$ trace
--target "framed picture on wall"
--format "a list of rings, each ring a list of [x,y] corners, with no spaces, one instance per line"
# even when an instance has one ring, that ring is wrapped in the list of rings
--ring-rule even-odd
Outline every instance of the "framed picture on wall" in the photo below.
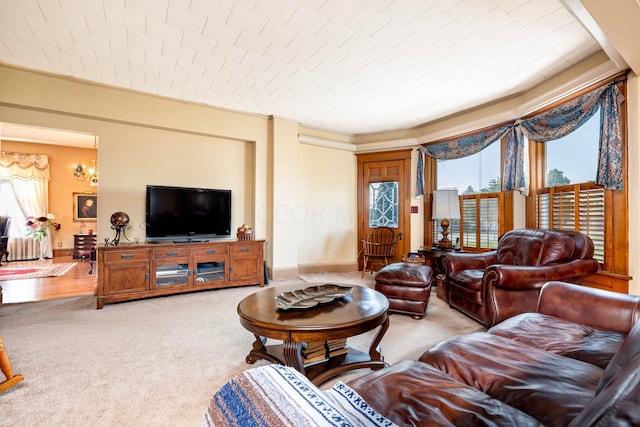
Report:
[[[92,221],[97,221],[97,195],[94,193],[73,193],[73,222]]]

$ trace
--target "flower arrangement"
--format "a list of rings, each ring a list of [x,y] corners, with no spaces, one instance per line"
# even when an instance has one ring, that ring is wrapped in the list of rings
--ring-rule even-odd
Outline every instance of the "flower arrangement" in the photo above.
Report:
[[[55,231],[60,229],[60,224],[54,221],[55,217],[54,215],[49,213],[45,216],[31,216],[27,218],[26,224],[27,230],[27,234],[39,242],[41,242],[43,238],[47,236],[47,230],[52,227]]]

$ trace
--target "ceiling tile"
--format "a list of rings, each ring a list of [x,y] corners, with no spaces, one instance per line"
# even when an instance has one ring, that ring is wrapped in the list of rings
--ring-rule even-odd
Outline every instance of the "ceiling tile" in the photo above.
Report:
[[[311,126],[349,134],[378,132],[416,126],[532,87],[598,51],[601,47],[559,0],[282,0],[275,3],[269,0],[0,0],[0,59],[2,63],[215,106],[286,118]]]

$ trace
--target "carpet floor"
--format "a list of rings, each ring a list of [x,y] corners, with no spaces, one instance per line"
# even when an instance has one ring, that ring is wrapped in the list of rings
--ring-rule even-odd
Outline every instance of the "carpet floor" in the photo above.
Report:
[[[48,264],[41,266],[33,266],[18,268],[0,267],[0,281],[38,278],[62,276],[75,266],[78,263],[59,263],[57,264]]]
[[[214,391],[241,371],[267,362],[262,361],[250,366],[244,361],[255,338],[239,324],[236,308],[238,301],[261,288],[251,286],[169,296],[107,305],[101,310],[96,310],[94,297],[80,297],[30,303],[0,305],[0,332],[12,362],[14,372],[24,375],[24,381],[0,395],[0,426],[121,426],[198,426]],[[454,335],[481,330],[482,326],[450,308],[435,296],[434,291],[425,317],[418,321],[406,316],[395,314],[391,316],[390,327],[380,344],[386,362],[392,363],[406,359],[415,359],[434,344]],[[370,276],[362,280],[357,273],[326,275],[305,275],[303,279],[272,281],[269,286],[311,282],[332,281],[373,286]],[[350,346],[363,350],[367,349],[375,331],[349,339]],[[330,387],[338,379],[345,381],[366,371],[362,370],[331,380],[321,388]]]

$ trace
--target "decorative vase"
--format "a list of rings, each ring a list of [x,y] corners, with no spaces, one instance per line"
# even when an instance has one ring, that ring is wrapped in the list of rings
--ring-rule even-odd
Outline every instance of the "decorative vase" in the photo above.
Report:
[[[42,240],[40,240],[39,243],[40,244],[39,249],[39,261],[45,261],[46,251],[45,245],[44,245]]]

